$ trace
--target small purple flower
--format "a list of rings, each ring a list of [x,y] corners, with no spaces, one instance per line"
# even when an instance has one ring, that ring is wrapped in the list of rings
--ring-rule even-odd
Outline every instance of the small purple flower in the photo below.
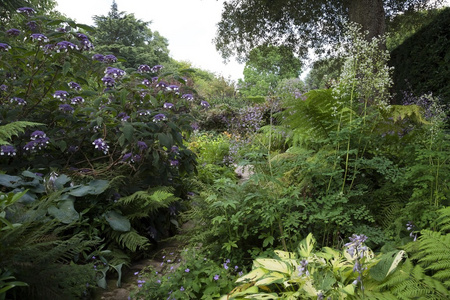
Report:
[[[71,105],[67,104],[63,104],[59,105],[59,110],[64,111],[62,112],[66,112],[73,113],[74,109]]]
[[[188,268],[184,270],[186,271],[184,272],[189,273],[190,271],[190,269]]]
[[[117,78],[122,78],[126,73],[125,71],[118,68],[111,67],[107,67],[104,73],[107,74],[104,76],[108,77]]]
[[[29,150],[35,150],[36,148],[41,149],[46,147],[46,146],[49,142],[49,138],[45,137],[43,138],[36,138],[29,142],[24,146],[24,150],[28,151]]]
[[[172,91],[176,93],[179,91],[179,86],[175,85],[170,85],[166,87],[167,92],[168,91]]]
[[[70,95],[69,94],[67,91],[62,90],[57,90],[53,95],[54,98],[62,100],[68,99],[66,98]]]
[[[78,39],[83,40],[84,40],[89,38],[84,34],[80,33],[77,33],[76,36]]]
[[[174,104],[170,103],[164,103],[163,107],[166,109],[170,109],[174,108]]]
[[[154,116],[153,121],[154,122],[156,123],[162,121],[167,120],[166,116],[163,114],[158,114]]]
[[[209,108],[210,106],[211,105],[207,102],[208,101],[202,100],[200,104],[202,107]]]
[[[184,94],[180,97],[189,101],[190,101],[194,100],[194,96],[191,94]]]
[[[22,8],[18,8],[17,11],[19,13],[26,14],[24,15],[30,16],[36,13],[36,12],[33,8],[27,7],[20,7]]]
[[[79,104],[84,103],[84,99],[80,96],[77,96],[75,97],[70,100],[72,105],[76,104]]]
[[[97,139],[91,144],[95,145],[95,149],[97,149],[101,151],[105,154],[107,154],[109,147],[106,143],[102,138],[98,138],[100,139]]]
[[[156,86],[157,87],[164,88],[168,87],[168,84],[166,83],[167,82],[161,81],[157,83]]]
[[[177,146],[172,146],[171,148],[171,152],[176,153],[174,154],[179,154],[179,147]]]
[[[131,117],[129,116],[124,112],[122,112],[118,114],[117,117],[118,118],[122,121],[126,121],[125,122]]]
[[[134,155],[132,161],[137,162],[139,162],[141,160],[141,156],[139,154],[135,154],[137,155]]]
[[[142,88],[139,92],[140,97],[143,98],[148,94],[148,91],[147,91],[143,89]]]
[[[15,156],[16,154],[16,148],[15,150],[14,146],[8,145],[2,145],[4,146],[0,146],[0,155],[2,155]]]
[[[151,111],[149,110],[139,110],[141,111],[137,111],[137,114],[140,116],[147,116],[151,114]]]
[[[48,42],[49,40],[46,36],[40,33],[36,33],[31,35],[31,39],[34,41],[44,42]]]
[[[0,43],[0,50],[3,51],[9,51],[11,48],[11,46],[5,43]]]
[[[138,271],[134,273],[135,276],[139,274],[139,271]]]
[[[115,82],[114,78],[108,77],[104,77],[103,76],[102,81],[105,85],[105,86],[109,87],[113,87],[114,86],[116,82]]]
[[[18,97],[14,97],[10,99],[11,104],[12,103],[16,102],[19,105],[25,105],[28,103],[23,99]]]
[[[31,30],[33,31],[37,29],[37,27],[38,27],[36,22],[34,21],[30,21],[27,23],[26,24],[30,29]]]
[[[215,275],[214,278],[215,281],[219,280],[219,275]]]
[[[77,91],[81,91],[81,86],[77,83],[72,81],[68,83],[68,86],[72,89],[76,90]]]
[[[45,54],[51,54],[51,52],[55,49],[55,45],[53,44],[47,44],[43,46],[42,47],[42,48]]]
[[[0,91],[7,91],[8,87],[7,85],[3,84],[1,85],[0,86]]]
[[[94,54],[92,57],[92,59],[98,61],[103,62],[105,58],[105,56],[101,54]]]
[[[178,167],[177,166],[179,165],[179,161],[177,160],[169,160],[170,164],[170,166]]]
[[[44,138],[46,137],[46,134],[42,131],[39,130],[32,132],[30,137],[32,141],[33,140]]]
[[[10,29],[6,31],[7,35],[12,36],[18,36],[21,32],[20,30],[13,28]]]
[[[182,292],[186,290],[184,288],[183,285],[180,289],[181,292],[182,290]]]
[[[66,33],[67,32],[66,28],[60,27],[59,27],[54,30],[57,32],[62,33]]]
[[[148,149],[148,147],[146,143],[142,141],[138,141],[137,143],[138,147],[141,151],[146,151],[144,150]]]
[[[151,68],[147,65],[140,65],[137,70],[140,73],[147,73],[151,72]]]
[[[151,70],[154,74],[155,73],[161,70],[163,67],[162,65],[156,65],[152,67]]]
[[[123,155],[122,161],[126,161],[130,159],[131,158],[133,154],[130,152],[131,153],[127,153]]]
[[[149,87],[151,84],[151,82],[147,79],[143,79],[142,84],[143,84]]]
[[[58,42],[56,45],[56,52],[58,53],[63,52],[67,52],[69,48],[70,49],[74,49],[79,50],[78,46],[70,42],[66,41],[61,41],[63,42]]]
[[[116,56],[109,54],[104,56],[104,60],[102,60],[106,63],[113,63],[117,62],[117,60]]]

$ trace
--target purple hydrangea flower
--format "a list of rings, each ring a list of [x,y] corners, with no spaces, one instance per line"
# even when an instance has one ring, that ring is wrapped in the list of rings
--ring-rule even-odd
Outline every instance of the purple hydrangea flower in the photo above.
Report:
[[[178,146],[172,146],[171,148],[171,152],[178,154],[179,153],[179,149]]]
[[[16,11],[19,13],[26,14],[24,15],[30,16],[36,13],[36,12],[33,8],[27,7],[20,7],[22,8],[18,8]]]
[[[48,143],[49,143],[49,139],[43,131],[37,130],[37,131],[32,132],[30,137],[31,141],[27,143],[24,147],[24,150],[28,151],[29,150],[35,150],[36,148],[40,149],[45,148]]]
[[[101,54],[94,54],[92,57],[92,59],[98,61],[103,62],[105,60],[105,56]]]
[[[18,36],[21,32],[20,30],[13,28],[10,29],[6,31],[7,35],[12,36]]]
[[[162,121],[167,120],[166,116],[163,114],[158,114],[154,116],[153,121],[154,122],[156,123]]]
[[[62,100],[68,99],[66,98],[70,95],[69,94],[67,91],[62,90],[57,90],[53,95],[54,98]]]
[[[27,23],[26,24],[30,29],[31,30],[33,31],[37,29],[37,27],[38,27],[36,22],[34,21],[30,21]]]
[[[71,105],[67,104],[63,104],[59,105],[59,110],[64,111],[62,112],[66,112],[73,113],[74,109]]]
[[[8,87],[7,85],[3,84],[1,85],[0,86],[0,91],[7,91]]]
[[[104,60],[102,60],[106,63],[113,63],[117,62],[117,60],[116,56],[109,54],[104,56]]]
[[[184,94],[180,97],[189,101],[190,101],[194,100],[194,96],[191,94]]]
[[[94,140],[95,141],[91,144],[95,145],[95,149],[97,149],[101,151],[105,154],[107,154],[109,147],[106,143],[102,138],[101,138]]]
[[[139,92],[140,97],[143,98],[148,94],[148,91],[147,91],[143,89],[142,88]]]
[[[123,77],[126,73],[125,71],[118,68],[108,67],[107,67],[104,73],[106,74],[105,77],[119,78]]]
[[[155,76],[157,77],[153,77],[151,78],[152,82],[157,82],[159,79],[159,77]]]
[[[157,87],[163,88],[167,88],[168,86],[168,84],[166,82],[162,81],[161,81],[157,83],[156,86]]]
[[[146,116],[151,114],[151,111],[149,110],[141,110],[136,113],[140,116]]]
[[[170,109],[174,108],[174,104],[170,103],[164,103],[163,107],[166,109]]]
[[[49,42],[49,39],[44,35],[40,33],[35,33],[31,35],[31,39],[34,41],[45,42]]]
[[[11,104],[12,103],[16,102],[19,105],[25,105],[28,103],[23,99],[18,97],[14,97],[10,99]]]
[[[138,154],[136,154],[136,156],[135,154],[132,160],[132,161],[137,162],[139,162],[141,160],[141,156]]]
[[[38,130],[36,131],[32,132],[30,136],[31,140],[37,140],[35,139],[45,138],[46,136],[46,135],[43,131]]]
[[[43,46],[42,47],[45,54],[52,54],[50,53],[54,50],[56,46],[53,44],[47,44]]]
[[[148,145],[144,142],[142,141],[138,141],[137,144],[138,148],[142,151],[146,151],[144,150],[148,149]]]
[[[57,53],[62,52],[67,52],[69,48],[70,49],[74,49],[79,50],[78,46],[70,42],[66,41],[61,41],[63,42],[58,42],[56,45],[56,51]]]
[[[152,67],[151,70],[154,74],[155,73],[161,70],[163,67],[162,65],[156,65]]]
[[[127,153],[123,155],[122,161],[126,161],[130,159],[131,158],[133,154],[130,152],[131,153]]]
[[[104,77],[103,76],[102,81],[105,85],[105,86],[110,87],[114,86],[116,82],[115,82],[114,78],[108,77]]]
[[[79,40],[83,50],[87,50],[88,51],[94,49],[94,45],[91,42],[87,36],[81,33],[79,33],[76,35]]]
[[[166,87],[167,92],[168,91],[172,91],[176,93],[179,91],[179,86],[175,85],[170,85]]]
[[[8,145],[4,145],[0,146],[0,155],[2,155],[15,156],[16,154],[16,148],[15,150],[14,146]]]
[[[66,28],[60,27],[59,27],[54,30],[57,32],[62,33],[66,33],[67,32]]]
[[[3,51],[9,51],[11,48],[11,46],[5,43],[0,43],[0,50]]]
[[[202,107],[209,108],[210,106],[211,105],[207,102],[208,101],[202,100],[200,104]]]
[[[179,165],[179,161],[177,160],[169,160],[170,166],[178,167],[177,166]]]
[[[147,65],[140,65],[137,70],[140,73],[147,73],[151,72],[151,68]]]
[[[84,98],[81,97],[81,96],[77,96],[75,97],[70,100],[71,104],[80,104],[84,102]]]
[[[68,83],[68,86],[72,89],[76,90],[77,91],[81,91],[81,86],[77,83],[72,81]]]

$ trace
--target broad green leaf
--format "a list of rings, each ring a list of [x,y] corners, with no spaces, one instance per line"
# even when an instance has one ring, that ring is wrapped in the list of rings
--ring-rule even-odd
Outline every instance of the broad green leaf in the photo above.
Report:
[[[249,281],[253,281],[257,280],[261,278],[268,273],[267,271],[262,268],[256,268],[247,274],[241,277],[236,280],[236,283]]]
[[[369,273],[372,278],[378,281],[382,281],[391,273],[395,270],[398,265],[406,255],[405,251],[401,250],[402,251],[394,251],[386,253],[382,255],[380,261],[374,266],[370,268]]]
[[[130,231],[131,227],[130,221],[125,217],[122,215],[114,211],[110,211],[104,214],[105,218],[113,229],[117,231],[124,232]]]
[[[284,274],[277,272],[271,272],[259,280],[254,284],[257,286],[274,284],[275,283],[282,283],[286,278],[285,274]]]
[[[22,185],[23,184],[23,180],[19,177],[17,176],[13,176],[5,174],[0,174],[0,185],[11,188],[14,188]]]
[[[71,65],[69,61],[66,61],[63,66],[63,74],[64,76],[67,75],[67,74],[71,67]]]
[[[309,257],[314,249],[314,248],[316,241],[312,234],[313,233],[309,233],[307,237],[300,242],[299,247],[299,252],[300,256],[305,258]]]
[[[258,258],[254,260],[254,266],[257,267],[261,267],[271,271],[275,271],[280,272],[287,274],[290,274],[291,269],[288,264],[280,260],[274,259],[268,259]]]
[[[63,188],[65,184],[72,180],[71,179],[68,175],[62,174],[60,176],[59,175],[55,181],[55,186],[58,190]]]
[[[133,140],[134,129],[132,125],[128,123],[126,123],[122,128],[122,132],[123,132],[126,139],[130,142]]]
[[[296,259],[296,254],[291,252],[289,252],[278,250],[274,250],[274,251],[278,257],[280,257],[282,259]]]
[[[342,289],[343,292],[350,295],[354,295],[355,291],[355,285],[351,284],[348,285],[343,288]]]
[[[246,296],[245,299],[265,300],[279,300],[280,298],[277,294],[273,293],[269,294],[265,293],[264,294],[260,293],[262,294],[255,294]]]
[[[116,285],[117,287],[121,287],[121,283],[122,273],[121,268],[122,270],[123,263],[113,266],[110,267],[114,268],[117,271],[118,275],[118,279]]]
[[[72,200],[64,200],[66,201],[62,201],[58,202],[58,207],[52,206],[48,208],[48,213],[57,219],[61,222],[65,224],[69,224],[79,219],[79,215],[77,211],[75,210],[74,205],[74,201]]]

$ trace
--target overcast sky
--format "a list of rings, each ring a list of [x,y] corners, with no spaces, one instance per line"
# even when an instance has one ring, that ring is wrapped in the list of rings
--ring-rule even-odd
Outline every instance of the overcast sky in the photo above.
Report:
[[[134,14],[136,18],[145,21],[151,21],[150,30],[159,32],[164,37],[168,39],[171,58],[180,61],[189,61],[194,66],[236,80],[243,77],[242,73],[244,66],[231,59],[228,64],[224,64],[222,59],[212,42],[216,32],[216,25],[220,20],[223,0],[116,0],[118,10]],[[113,0],[57,0],[57,10],[80,23],[94,25],[92,15],[107,15],[110,10]]]

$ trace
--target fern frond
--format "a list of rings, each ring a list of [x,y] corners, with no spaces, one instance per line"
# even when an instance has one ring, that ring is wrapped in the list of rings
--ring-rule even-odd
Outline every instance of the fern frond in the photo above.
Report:
[[[24,121],[19,121],[11,123],[0,126],[0,145],[3,145],[10,144],[6,141],[10,139],[14,136],[17,136],[25,131],[26,126],[27,127],[43,125],[45,124],[40,123]]]
[[[115,240],[123,247],[125,248],[125,247],[134,252],[139,248],[141,250],[145,250],[149,245],[150,247],[150,242],[148,238],[145,237],[140,235],[134,230],[131,231],[127,232],[125,232],[111,231],[110,236]]]
[[[437,219],[437,224],[439,227],[441,231],[450,231],[450,207],[448,207],[438,210],[439,216]]]
[[[402,120],[406,118],[407,118],[417,123],[427,124],[430,123],[426,121],[423,117],[423,110],[420,106],[416,105],[391,105],[389,111],[385,113],[387,114],[393,118],[394,122]]]

